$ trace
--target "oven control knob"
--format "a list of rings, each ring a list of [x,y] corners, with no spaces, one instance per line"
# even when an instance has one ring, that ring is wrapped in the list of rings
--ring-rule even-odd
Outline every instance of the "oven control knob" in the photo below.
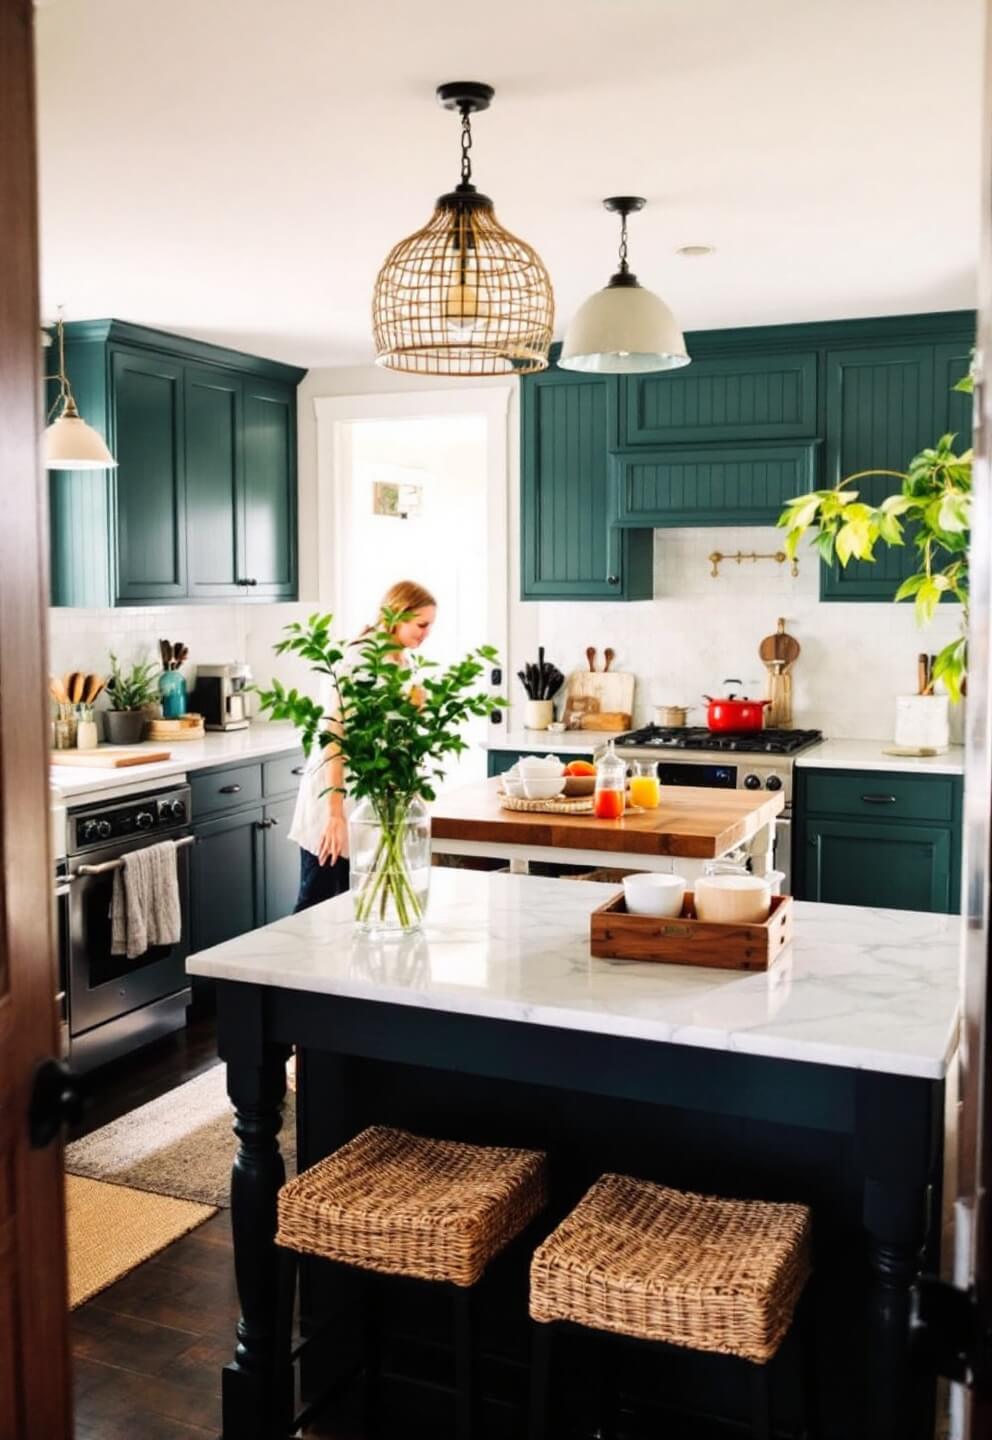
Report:
[[[146,830],[154,824],[155,818],[151,811],[143,811],[136,814],[135,822],[136,827],[140,830]]]
[[[780,776],[773,774],[766,779],[766,789],[770,791],[778,791],[782,789],[783,783]]]
[[[186,819],[186,807],[184,801],[178,799],[171,802],[170,811],[171,817],[180,821]]]
[[[754,790],[761,788],[761,780],[759,776],[755,774],[749,774],[744,777],[743,785],[745,789]]]
[[[91,843],[99,838],[98,822],[93,820],[84,822],[81,826],[79,838],[82,844],[86,844]]]
[[[107,820],[99,820],[101,821],[93,822],[96,828],[96,836],[100,839],[107,839],[111,837],[112,833],[112,824]]]

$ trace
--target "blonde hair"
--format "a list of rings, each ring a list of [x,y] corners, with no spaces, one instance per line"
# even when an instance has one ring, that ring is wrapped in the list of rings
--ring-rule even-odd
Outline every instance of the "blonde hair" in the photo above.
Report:
[[[403,580],[393,584],[387,591],[380,602],[380,616],[388,611],[395,614],[403,614],[429,607],[436,607],[437,602],[434,596],[424,587],[413,581]]]

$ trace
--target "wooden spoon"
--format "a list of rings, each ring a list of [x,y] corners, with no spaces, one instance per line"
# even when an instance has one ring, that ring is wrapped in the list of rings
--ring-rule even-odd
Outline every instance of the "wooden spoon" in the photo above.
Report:
[[[604,673],[609,672],[612,662],[615,657],[615,651],[611,648],[607,647],[604,651]]]
[[[759,648],[759,657],[768,665],[775,661],[781,661],[788,667],[797,660],[801,651],[799,643],[785,631],[785,618],[778,618],[776,634],[765,637],[761,642]]]
[[[49,680],[49,688],[52,698],[61,704],[68,703],[68,698],[65,687],[64,682],[54,675],[50,675]]]
[[[82,699],[84,690],[85,678],[82,672],[72,672],[66,677],[65,686],[69,702],[77,705]]]
[[[590,672],[594,672],[595,670],[596,651],[595,647],[589,646],[586,650],[586,655]]]
[[[104,686],[104,680],[100,675],[92,674],[88,674],[85,678],[84,692],[82,698],[83,703],[87,705],[92,705]]]

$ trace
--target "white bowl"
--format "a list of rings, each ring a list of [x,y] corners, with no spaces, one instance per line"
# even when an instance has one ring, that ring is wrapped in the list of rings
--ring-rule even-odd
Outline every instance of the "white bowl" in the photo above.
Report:
[[[515,798],[523,798],[523,782],[519,776],[505,771],[501,776],[501,787],[503,791],[508,797]]]
[[[565,779],[564,774],[556,776],[537,775],[524,773],[521,781],[525,798],[532,800],[550,799],[561,795],[565,787]]]
[[[664,873],[639,873],[624,878],[623,883],[626,908],[631,914],[661,917],[678,917],[682,912],[686,881],[682,876]]]
[[[760,923],[767,919],[770,911],[771,885],[767,878],[751,875],[724,875],[701,876],[694,886],[694,901],[697,918],[703,921],[732,924]]]
[[[515,767],[521,776],[532,775],[536,777],[546,778],[562,775],[564,771],[564,765],[556,755],[548,756],[525,756],[520,758]]]

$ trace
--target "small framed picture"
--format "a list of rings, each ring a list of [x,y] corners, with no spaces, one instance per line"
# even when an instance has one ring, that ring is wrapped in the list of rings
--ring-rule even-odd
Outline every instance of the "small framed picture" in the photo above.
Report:
[[[423,490],[421,486],[412,484],[401,484],[378,481],[373,483],[373,513],[377,515],[405,519],[413,518],[421,514]]]

